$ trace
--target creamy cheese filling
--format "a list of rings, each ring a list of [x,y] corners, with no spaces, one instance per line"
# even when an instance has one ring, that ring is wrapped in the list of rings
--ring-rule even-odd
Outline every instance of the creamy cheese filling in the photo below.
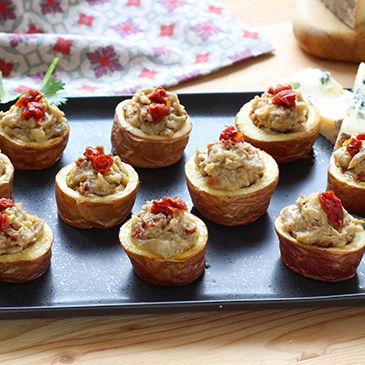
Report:
[[[8,112],[2,113],[0,116],[0,126],[5,133],[12,138],[15,138],[25,142],[36,142],[41,143],[60,136],[67,128],[67,121],[62,111],[56,106],[52,104],[49,104],[47,98],[42,98],[41,103],[45,105],[45,116],[42,120],[42,126],[39,126],[34,118],[32,117],[27,120],[23,119],[23,114],[24,107],[17,107],[14,105],[10,108]]]
[[[221,141],[208,145],[206,150],[196,150],[195,162],[201,174],[212,178],[207,180],[214,188],[221,190],[237,190],[241,188],[249,186],[253,184],[262,177],[265,168],[264,164],[259,155],[257,149],[250,144],[245,142],[242,143],[228,144]]]
[[[289,206],[282,211],[281,216],[283,225],[283,229],[300,242],[323,247],[343,247],[350,243],[357,232],[363,232],[362,221],[355,218],[343,210],[344,216],[342,225],[330,223],[327,215],[323,209],[318,197],[318,193],[312,193],[307,197],[302,197],[298,198],[295,205]]]
[[[272,100],[273,96],[271,93],[265,92],[260,96],[255,96],[251,103],[251,109],[250,118],[257,127],[262,128],[268,133],[272,134],[285,133],[290,133],[300,131],[303,127],[303,123],[305,123],[308,115],[308,106],[300,92],[296,90],[296,105],[293,107],[274,104]]]
[[[185,214],[185,210],[177,209],[175,213],[166,215],[162,213],[155,214],[151,213],[152,201],[148,201],[142,208],[142,210],[131,217],[131,229],[133,241],[141,248],[148,251],[165,258],[169,258],[177,256],[196,245],[198,235],[197,226],[190,218],[190,214]]]
[[[149,88],[140,89],[134,94],[133,98],[126,103],[123,107],[124,117],[127,122],[134,127],[139,129],[146,134],[151,135],[158,135],[170,137],[183,127],[188,118],[187,112],[185,110],[184,106],[181,105],[177,95],[173,93],[167,92],[167,96],[169,108],[169,113],[163,117],[160,121],[154,121],[150,111],[150,105],[152,104],[152,100],[148,96],[156,89],[149,86]]]
[[[22,209],[22,203],[16,203],[14,207],[9,207],[2,211],[2,215],[6,214],[8,221],[6,229],[0,231],[0,254],[8,254],[20,252],[33,243],[43,234],[44,226],[44,222],[37,217],[29,214]]]
[[[360,181],[365,181],[365,143],[362,143],[362,145],[358,152],[354,155],[350,154],[345,146],[343,146],[333,152],[333,155],[336,166],[340,168],[343,174],[351,177],[355,180]]]
[[[110,170],[105,174],[95,171],[92,161],[88,160],[84,155],[78,159],[66,178],[66,182],[69,188],[79,191],[83,195],[89,196],[93,195],[98,196],[107,196],[124,190],[127,185],[129,180],[128,173],[123,163],[118,156],[113,156],[113,163]]]

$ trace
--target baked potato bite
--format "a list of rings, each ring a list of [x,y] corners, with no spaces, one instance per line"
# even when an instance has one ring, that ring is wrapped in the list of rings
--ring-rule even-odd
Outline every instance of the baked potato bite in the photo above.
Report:
[[[306,277],[326,282],[336,282],[350,279],[355,276],[357,268],[363,256],[365,244],[365,232],[362,225],[363,221],[355,218],[344,209],[340,200],[330,191],[323,193],[312,193],[306,198],[302,196],[296,200],[296,204],[283,208],[277,217],[274,223],[275,230],[278,236],[282,260],[287,267],[297,273]]]
[[[222,225],[233,226],[248,224],[256,220],[266,212],[279,179],[279,171],[277,163],[269,154],[256,148],[244,141],[242,134],[231,125],[221,133],[219,142],[209,144],[206,150],[197,150],[187,161],[185,167],[185,173],[187,185],[193,204],[202,215],[212,221]]]
[[[121,226],[119,233],[119,239],[122,246],[128,256],[137,275],[146,282],[160,286],[185,286],[196,280],[203,274],[205,267],[205,254],[208,237],[208,230],[203,221],[194,215],[187,212],[187,206],[178,196],[173,197],[164,197],[159,200],[147,201],[140,212],[132,216],[133,217]]]
[[[137,172],[129,165],[122,162],[118,156],[105,155],[103,146],[99,145],[95,148],[91,147],[87,147],[83,155],[72,163],[62,168],[57,174],[55,180],[55,193],[59,217],[66,223],[74,227],[86,229],[94,227],[106,229],[117,225],[123,222],[128,216],[134,204],[139,184],[139,178]]]
[[[242,106],[236,117],[236,126],[239,131],[243,133],[245,140],[254,146],[265,151],[275,158],[278,163],[285,163],[295,161],[307,157],[311,150],[320,130],[320,115],[317,109],[310,102],[301,95],[300,91],[294,91],[290,85],[277,85],[275,88],[271,87],[264,93]]]
[[[120,156],[121,160],[136,167],[149,168],[157,168],[166,167],[174,164],[180,160],[187,144],[192,127],[191,120],[184,108],[181,104],[176,94],[167,92],[161,87],[154,88],[148,87],[137,91],[132,99],[125,100],[117,105],[111,135],[111,141],[114,154]]]
[[[331,157],[328,171],[327,190],[332,190],[341,201],[343,206],[349,213],[357,215],[361,217],[365,217],[365,133],[359,133],[358,135],[345,141],[342,146],[334,151]]]
[[[60,158],[67,144],[69,136],[69,125],[63,113],[57,106],[50,104],[40,91],[31,89],[18,99],[18,100],[6,113],[0,113],[0,148],[10,159],[15,168],[21,170],[40,170],[53,166]]]
[[[4,154],[0,152],[0,197],[5,198],[13,199],[13,186],[14,172],[14,168],[9,158]]]
[[[24,211],[21,203],[14,204],[12,199],[0,198],[0,216],[1,220],[0,227],[0,281],[14,283],[21,283],[36,279],[45,273],[50,265],[52,253],[52,246],[54,237],[52,229],[46,222],[35,215]]]

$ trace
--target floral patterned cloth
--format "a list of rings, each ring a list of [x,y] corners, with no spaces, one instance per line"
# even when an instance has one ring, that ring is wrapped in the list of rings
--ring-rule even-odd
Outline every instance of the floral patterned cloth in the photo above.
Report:
[[[257,32],[237,20],[232,13],[215,0],[8,0],[0,0],[0,69],[3,75],[3,82],[7,90],[17,93],[24,91],[25,87],[38,87],[53,58],[58,57],[59,61],[56,68],[56,77],[65,82],[67,92],[72,96],[83,95],[92,96],[127,94],[134,93],[138,88],[159,85],[167,87],[182,83],[243,60],[273,51],[273,46]]]

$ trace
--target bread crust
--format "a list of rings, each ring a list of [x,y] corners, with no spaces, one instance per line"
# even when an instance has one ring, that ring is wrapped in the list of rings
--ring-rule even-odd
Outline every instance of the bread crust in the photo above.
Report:
[[[275,191],[279,178],[279,169],[277,163],[270,155],[263,151],[259,151],[259,155],[263,159],[265,166],[264,176],[256,183],[246,188],[239,189],[235,191],[221,190],[215,189],[206,183],[206,178],[202,176],[195,163],[195,154],[190,157],[185,165],[185,175],[188,189],[192,200],[195,207],[203,216],[216,223],[228,226],[235,226],[249,224],[256,220],[265,213],[269,206],[271,197]]]
[[[262,129],[255,126],[249,116],[251,109],[251,101],[242,106],[242,107],[236,116],[235,121],[237,130],[243,133],[245,141],[250,143],[254,146],[267,152],[279,163],[286,163],[296,161],[300,159],[309,157],[309,154],[315,141],[319,134],[320,128],[320,115],[317,109],[308,102],[309,114],[306,124],[306,128],[304,131],[291,133],[269,134]]]
[[[124,190],[104,197],[95,196],[93,197],[83,196],[76,191],[68,187],[66,181],[66,177],[70,172],[75,163],[72,163],[62,168],[57,174],[55,180],[55,193],[59,216],[65,223],[78,228],[87,229],[95,227],[105,229],[113,227],[123,222],[129,215],[134,204],[139,186],[139,178],[137,172],[129,165],[125,165],[128,173],[129,181]]]
[[[282,259],[285,265],[293,271],[305,277],[326,282],[337,282],[350,279],[355,276],[357,268],[363,256],[365,245],[365,231],[357,232],[351,243],[342,248],[331,247],[326,248],[300,242],[283,229],[279,213],[274,223],[275,230],[279,240],[279,245]]]
[[[170,166],[178,162],[181,158],[188,142],[190,133],[192,129],[192,124],[189,115],[183,128],[177,132],[173,137],[159,136],[151,136],[146,134],[127,123],[124,117],[123,105],[129,101],[125,100],[117,105],[114,118],[111,135],[111,142],[114,154],[119,156],[122,161],[136,167],[147,168],[160,168]]]
[[[340,169],[336,166],[333,155],[332,155],[330,159],[327,178],[327,191],[333,191],[336,196],[341,200],[343,206],[349,213],[357,215],[361,217],[365,217],[365,182],[357,181],[350,177],[343,174]]]
[[[67,145],[69,137],[69,125],[66,121],[67,125],[66,130],[59,136],[44,142],[27,142],[16,139],[9,136],[4,131],[0,129],[0,148],[3,153],[9,157],[15,169],[22,170],[41,170],[53,166],[61,157],[63,152]]]
[[[44,231],[42,236],[38,240],[22,251],[18,253],[6,254],[0,255],[0,281],[12,283],[21,283],[33,280],[44,274],[47,270],[51,262],[52,252],[52,247],[54,236],[52,229],[47,222],[44,222]],[[33,214],[27,212],[27,215],[34,216]],[[39,220],[42,220],[38,217]]]
[[[162,286],[184,286],[189,284],[197,279],[204,273],[205,267],[205,255],[208,238],[208,229],[202,220],[190,213],[184,213],[190,215],[192,220],[197,224],[199,234],[196,246],[189,249],[178,256],[171,258],[165,258],[138,247],[131,236],[131,220],[129,220],[121,226],[119,233],[119,239],[122,246],[129,258],[136,274],[143,280],[151,284]]]

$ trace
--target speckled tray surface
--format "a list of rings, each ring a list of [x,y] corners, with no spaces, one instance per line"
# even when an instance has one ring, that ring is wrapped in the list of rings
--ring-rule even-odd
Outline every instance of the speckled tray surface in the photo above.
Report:
[[[136,168],[141,182],[132,213],[138,212],[146,200],[178,195],[187,203],[189,210],[203,219],[208,226],[209,234],[206,256],[206,269],[204,275],[187,287],[158,287],[146,283],[135,275],[129,260],[119,243],[118,236],[119,226],[106,230],[95,229],[83,230],[68,226],[59,219],[54,194],[54,178],[60,168],[72,162],[83,153],[87,145],[103,144],[107,152],[111,152],[110,135],[116,105],[128,96],[93,98],[72,98],[62,107],[69,121],[71,130],[69,143],[60,161],[54,167],[41,171],[16,171],[14,182],[14,200],[23,202],[24,209],[45,219],[53,228],[55,236],[51,266],[45,275],[34,281],[22,284],[12,284],[0,283],[0,319],[126,313],[154,313],[203,310],[258,309],[330,305],[357,305],[365,303],[365,270],[364,261],[360,264],[357,275],[351,280],[341,283],[324,283],[304,278],[286,268],[281,259],[278,242],[272,223],[281,208],[294,202],[301,193],[307,195],[314,191],[324,191],[326,187],[327,171],[332,145],[322,137],[318,137],[313,149],[313,157],[293,163],[280,165],[280,179],[268,210],[259,220],[246,226],[226,227],[213,223],[202,217],[193,206],[185,183],[184,164],[196,148],[205,148],[208,143],[217,141],[224,126],[234,124],[235,116],[241,106],[252,98],[256,93],[213,93],[209,94],[182,94],[178,96],[192,118],[193,128],[189,143],[180,162],[171,167],[155,170]]]

